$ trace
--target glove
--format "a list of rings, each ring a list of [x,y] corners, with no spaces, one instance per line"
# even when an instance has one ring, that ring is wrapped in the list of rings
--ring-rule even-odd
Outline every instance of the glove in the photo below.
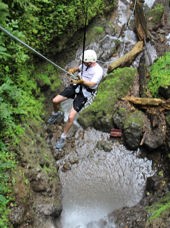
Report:
[[[70,68],[68,71],[69,74],[74,74],[77,70],[78,72],[78,68],[74,67],[75,68]]]

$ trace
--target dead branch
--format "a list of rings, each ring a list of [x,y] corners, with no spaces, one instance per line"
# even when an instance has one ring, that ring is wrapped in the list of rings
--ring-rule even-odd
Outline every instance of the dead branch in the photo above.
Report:
[[[131,103],[136,105],[143,106],[143,108],[147,108],[144,106],[153,107],[158,107],[163,109],[161,110],[170,110],[170,100],[165,100],[157,98],[142,98],[131,96],[127,96],[123,98],[122,99],[122,100],[131,102]]]
[[[124,66],[125,64],[130,63],[133,61],[137,54],[139,54],[143,49],[143,41],[140,41],[136,43],[134,47],[133,47],[131,51],[130,51],[126,54],[115,61],[109,65],[108,69],[108,73],[112,72],[112,71],[120,66]]]

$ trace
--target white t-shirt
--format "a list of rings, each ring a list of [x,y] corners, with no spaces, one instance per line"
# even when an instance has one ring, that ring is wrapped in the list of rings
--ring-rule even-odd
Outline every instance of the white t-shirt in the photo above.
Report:
[[[80,70],[80,77],[81,75],[82,79],[87,80],[91,82],[93,82],[97,84],[94,86],[88,88],[94,89],[98,89],[97,88],[103,76],[103,70],[101,66],[97,63],[93,66],[92,67],[88,67],[83,64],[83,73],[82,70],[82,66],[81,64],[79,68]],[[91,96],[91,93],[84,88],[82,90],[84,96],[87,97]]]

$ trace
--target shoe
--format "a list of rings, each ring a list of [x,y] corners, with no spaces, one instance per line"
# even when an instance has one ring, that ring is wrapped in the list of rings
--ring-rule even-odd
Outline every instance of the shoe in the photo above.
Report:
[[[62,149],[64,146],[66,142],[66,139],[62,138],[60,138],[56,143],[55,148],[58,149]]]
[[[58,111],[58,112],[52,114],[48,120],[47,123],[49,124],[53,124],[58,123],[63,121],[64,115],[62,111]]]

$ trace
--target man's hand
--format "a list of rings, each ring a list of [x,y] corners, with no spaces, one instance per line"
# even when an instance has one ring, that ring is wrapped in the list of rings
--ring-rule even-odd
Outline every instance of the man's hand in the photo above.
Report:
[[[79,80],[71,79],[71,83],[74,84],[83,84],[83,79],[77,79]]]
[[[68,71],[69,74],[73,74],[79,70],[79,68],[75,67],[74,68],[70,68]]]

